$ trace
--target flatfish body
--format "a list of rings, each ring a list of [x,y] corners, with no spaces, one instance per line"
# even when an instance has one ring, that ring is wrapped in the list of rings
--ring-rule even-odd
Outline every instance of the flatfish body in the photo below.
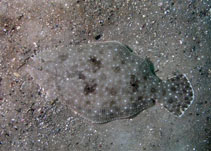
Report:
[[[54,99],[56,98],[80,116],[95,123],[103,123],[118,119],[131,117],[148,108],[154,105],[158,102],[162,104],[169,111],[178,116],[182,115],[192,102],[194,97],[193,90],[186,76],[182,74],[165,81],[160,80],[155,74],[153,65],[148,58],[144,59],[138,56],[127,46],[115,41],[109,41],[75,46],[63,47],[59,47],[53,50],[48,49],[39,53],[33,57],[33,61],[27,66],[26,71],[30,73],[30,74],[38,85],[45,90],[47,98]]]

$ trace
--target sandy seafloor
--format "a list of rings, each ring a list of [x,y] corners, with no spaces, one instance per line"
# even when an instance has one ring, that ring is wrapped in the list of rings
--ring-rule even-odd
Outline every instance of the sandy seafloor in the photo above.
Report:
[[[0,0],[0,151],[7,151],[82,151],[211,151],[211,146],[211,0],[126,0],[49,0]],[[189,78],[195,91],[195,101],[181,118],[174,116],[158,105],[148,109],[131,119],[118,120],[104,124],[93,124],[76,115],[59,101],[49,101],[44,98],[45,94],[23,68],[31,61],[30,57],[39,52],[62,45],[76,45],[99,41],[106,41],[115,40],[128,45],[141,57],[149,57],[154,64],[158,76],[164,80],[172,76],[177,72],[185,73]]]

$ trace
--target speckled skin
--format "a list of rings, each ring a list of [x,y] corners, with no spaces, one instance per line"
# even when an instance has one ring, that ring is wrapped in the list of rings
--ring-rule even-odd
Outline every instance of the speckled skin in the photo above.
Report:
[[[115,119],[126,118],[133,116],[155,104],[157,99],[169,111],[174,113],[176,115],[181,116],[191,103],[193,100],[193,90],[185,75],[179,75],[173,78],[163,82],[155,74],[152,63],[147,59],[142,59],[133,53],[130,48],[118,42],[111,41],[109,42],[103,42],[64,48],[57,48],[57,50],[47,50],[41,52],[33,58],[33,63],[27,67],[27,70],[35,80],[46,92],[48,98],[57,98],[72,110],[84,118],[96,123],[104,123]]]

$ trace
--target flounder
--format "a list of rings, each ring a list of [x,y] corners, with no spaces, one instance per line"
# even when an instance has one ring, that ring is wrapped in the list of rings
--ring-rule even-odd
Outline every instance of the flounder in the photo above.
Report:
[[[44,89],[48,98],[53,99],[57,98],[70,109],[84,118],[96,123],[103,123],[118,119],[129,118],[154,105],[158,102],[164,106],[169,112],[171,112],[177,116],[182,116],[184,112],[190,105],[193,101],[194,97],[193,89],[186,75],[182,74],[176,76],[170,79],[163,81],[156,76],[153,65],[149,59],[144,59],[138,56],[127,46],[119,42],[113,41],[106,42],[93,43],[75,46],[59,47],[53,50],[48,49],[39,53],[33,57],[33,62],[28,65],[26,69],[40,87]]]

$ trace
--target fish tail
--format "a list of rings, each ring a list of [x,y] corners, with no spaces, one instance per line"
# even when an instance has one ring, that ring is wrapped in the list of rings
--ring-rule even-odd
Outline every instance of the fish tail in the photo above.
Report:
[[[184,113],[189,107],[192,103],[194,99],[194,92],[192,86],[190,82],[185,74],[179,74],[172,78],[171,78],[166,81],[164,81],[163,88],[163,92],[162,90],[163,96],[163,106],[170,112],[180,117],[184,114]]]

